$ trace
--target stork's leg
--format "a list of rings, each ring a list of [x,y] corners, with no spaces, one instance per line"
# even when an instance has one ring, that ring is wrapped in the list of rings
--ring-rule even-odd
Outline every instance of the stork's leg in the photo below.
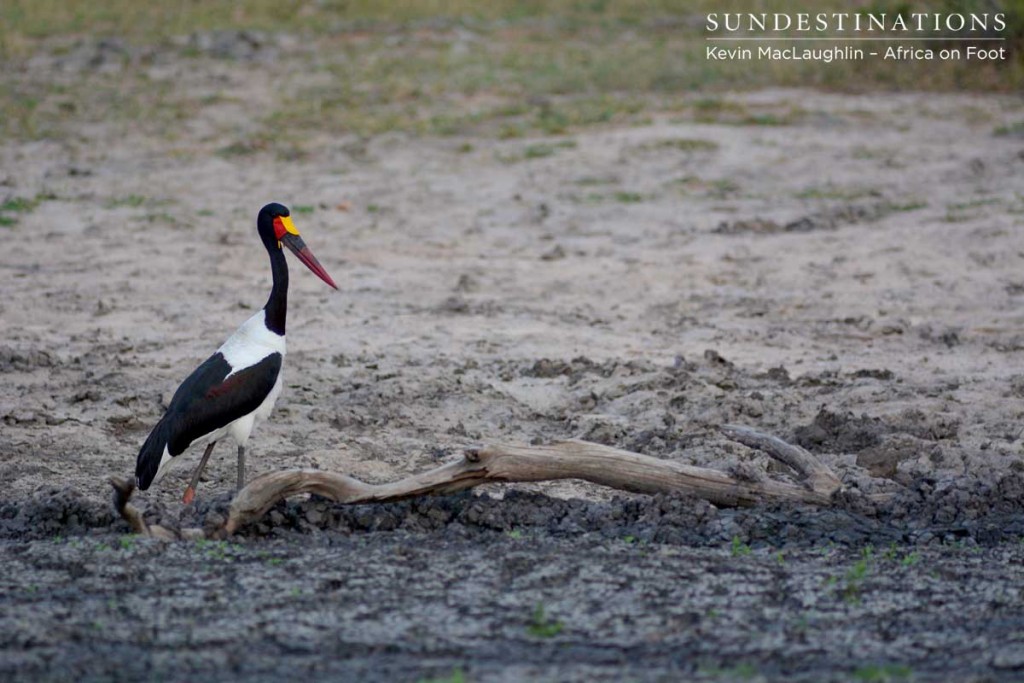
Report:
[[[189,485],[186,489],[183,498],[183,502],[187,504],[191,503],[195,496],[195,490],[199,482],[200,476],[206,465],[216,443],[215,441],[208,444],[206,448],[199,464],[194,472]]]
[[[237,490],[241,490],[243,488],[245,481],[245,450],[244,446],[238,445],[238,459],[237,482]]]

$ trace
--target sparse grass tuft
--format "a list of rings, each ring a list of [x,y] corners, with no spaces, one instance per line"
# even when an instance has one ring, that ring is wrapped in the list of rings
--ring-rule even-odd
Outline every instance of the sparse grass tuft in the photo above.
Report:
[[[546,614],[542,603],[538,603],[533,611],[530,622],[527,627],[527,631],[530,635],[541,638],[550,638],[556,636],[562,632],[564,627],[561,621],[551,619]]]
[[[467,680],[461,669],[455,668],[449,676],[419,679],[418,683],[463,683]]]
[[[731,555],[734,557],[743,557],[751,554],[752,550],[750,546],[743,542],[741,540],[738,536],[734,536],[731,542]]]
[[[868,683],[888,683],[909,678],[914,671],[906,665],[890,664],[879,665],[873,664],[857,668],[852,673],[854,679]]]
[[[106,203],[106,208],[117,208],[122,207],[137,208],[142,206],[147,203],[147,198],[140,195],[132,194],[126,196],[112,199]]]
[[[1017,122],[997,127],[993,133],[997,136],[1001,136],[1024,137],[1024,120],[1022,120]]]
[[[638,146],[638,149],[642,151],[663,150],[674,150],[686,153],[709,152],[716,151],[719,147],[717,142],[710,140],[686,138],[674,138],[645,143]]]

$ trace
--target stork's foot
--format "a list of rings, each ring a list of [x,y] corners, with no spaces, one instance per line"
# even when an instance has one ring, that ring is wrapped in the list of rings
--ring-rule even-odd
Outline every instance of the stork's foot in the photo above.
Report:
[[[208,461],[216,442],[215,440],[207,445],[203,455],[199,464],[194,472],[189,484],[184,493],[182,500],[185,505],[189,504],[194,500],[200,477]]]

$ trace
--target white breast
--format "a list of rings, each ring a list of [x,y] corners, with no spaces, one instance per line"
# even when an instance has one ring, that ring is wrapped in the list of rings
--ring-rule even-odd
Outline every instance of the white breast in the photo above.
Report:
[[[276,352],[284,356],[286,352],[286,345],[285,336],[276,334],[266,327],[264,310],[260,310],[248,320],[220,347],[219,351],[232,368],[230,375],[242,369],[254,365],[270,354]]]

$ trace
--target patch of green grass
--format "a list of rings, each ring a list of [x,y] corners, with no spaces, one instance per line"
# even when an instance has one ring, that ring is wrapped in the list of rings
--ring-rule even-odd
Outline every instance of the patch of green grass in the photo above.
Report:
[[[641,193],[629,191],[615,191],[612,196],[614,200],[620,203],[627,203],[625,204],[638,203],[644,201],[644,197]]]
[[[292,211],[298,214],[310,214],[315,211],[315,207],[310,205],[297,205],[292,207]]]
[[[888,683],[892,681],[902,680],[910,677],[914,671],[906,665],[892,664],[885,664],[879,665],[873,664],[857,668],[852,673],[854,679],[868,683]]]
[[[731,542],[730,548],[732,557],[743,557],[751,554],[752,550],[750,546],[742,541],[738,536],[734,536]]]
[[[235,561],[235,555],[242,551],[242,546],[221,540],[198,539],[195,543],[197,548],[202,551],[208,559],[231,562]]]
[[[905,567],[909,567],[915,565],[920,559],[920,555],[916,552],[910,552],[903,557],[900,561],[900,564]]]
[[[130,535],[120,536],[119,542],[121,549],[126,551],[134,549],[136,540],[134,536]]]
[[[576,148],[577,144],[574,140],[566,140],[550,143],[538,143],[526,146],[521,152],[509,154],[497,154],[495,158],[504,163],[515,163],[520,161],[544,158],[555,155],[559,150]]]
[[[943,220],[947,222],[962,222],[976,218],[979,214],[978,209],[991,205],[995,205],[1001,203],[1001,199],[997,198],[985,198],[973,200],[947,204],[946,213]]]
[[[875,188],[853,187],[842,187],[830,184],[820,186],[814,186],[806,188],[796,193],[796,198],[801,199],[819,199],[852,201],[869,197],[881,197],[881,191]]]
[[[927,202],[915,200],[911,200],[903,203],[889,203],[887,206],[888,210],[894,212],[905,212],[914,211],[928,206]]]
[[[0,227],[9,227],[14,225],[18,222],[18,218],[9,214],[18,214],[27,213],[33,211],[42,201],[55,198],[55,196],[48,194],[40,194],[33,198],[17,197],[9,198],[0,204]]]
[[[550,638],[556,636],[562,632],[564,627],[561,621],[551,619],[546,614],[542,603],[538,603],[533,611],[530,622],[527,627],[527,631],[530,635],[541,638]]]
[[[861,550],[861,558],[848,569],[845,575],[845,584],[841,592],[843,599],[850,604],[858,604],[860,601],[863,582],[869,574],[873,565],[873,547],[867,546]]]
[[[0,212],[26,212],[31,211],[37,207],[40,202],[39,198],[33,199],[18,197],[14,197],[3,202],[0,206]]]
[[[997,127],[993,132],[994,135],[999,136],[1003,136],[1024,137],[1024,120]]]
[[[142,206],[147,202],[147,198],[141,195],[131,194],[126,196],[112,199],[105,204],[106,208],[117,208],[122,207],[137,208]]]
[[[753,664],[746,662],[742,662],[731,667],[703,666],[699,667],[699,671],[707,676],[729,680],[749,680],[755,678],[758,674],[758,670]]]
[[[428,678],[419,679],[418,683],[465,683],[467,679],[461,669],[455,668],[449,676]]]
[[[520,540],[523,536],[522,531],[518,529],[514,529],[507,532],[506,535],[510,538],[514,540]]]
[[[719,145],[716,141],[690,138],[672,138],[644,143],[638,146],[638,149],[642,151],[665,150],[673,150],[687,153],[708,152],[712,152],[719,149]]]
[[[711,197],[718,199],[723,199],[736,194],[741,189],[738,183],[731,179],[727,178],[712,180],[708,185],[707,190],[707,194]]]
[[[570,140],[553,143],[541,143],[528,146],[524,151],[523,155],[525,159],[532,159],[548,157],[554,155],[559,149],[571,149],[577,147],[577,142]]]

